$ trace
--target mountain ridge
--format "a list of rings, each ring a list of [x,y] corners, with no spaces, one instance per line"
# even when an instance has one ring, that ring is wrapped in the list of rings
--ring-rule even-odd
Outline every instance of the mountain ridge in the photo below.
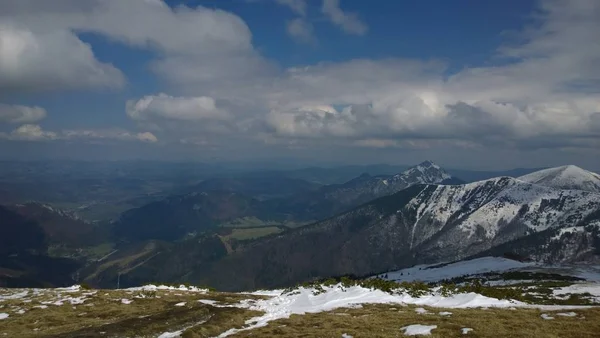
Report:
[[[563,189],[585,190],[600,193],[600,175],[573,165],[566,165],[564,166],[549,168],[518,177],[518,179],[530,183]]]
[[[181,262],[181,270],[171,275],[184,281],[216,286],[228,290],[243,290],[267,287],[283,287],[302,281],[344,274],[363,275],[407,267],[417,264],[432,263],[448,260],[458,260],[477,255],[523,239],[541,233],[536,244],[541,245],[538,256],[542,257],[546,245],[569,235],[563,229],[580,228],[583,235],[572,239],[568,249],[546,257],[549,262],[565,261],[597,252],[600,243],[594,239],[600,226],[600,194],[578,190],[564,190],[532,184],[509,177],[500,177],[483,181],[460,185],[414,185],[398,192],[363,204],[348,211],[297,229],[245,243],[234,252],[219,259],[208,262]],[[174,266],[177,259],[173,257],[163,257],[162,265]],[[129,278],[144,280],[134,269]],[[161,266],[153,266],[154,270],[161,271]],[[577,248],[577,253],[570,253],[571,248]]]

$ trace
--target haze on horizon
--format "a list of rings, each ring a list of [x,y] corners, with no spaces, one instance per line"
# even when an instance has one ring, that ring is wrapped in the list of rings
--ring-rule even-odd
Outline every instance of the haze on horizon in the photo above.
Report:
[[[421,2],[338,0],[195,0],[191,1],[133,0],[8,0],[0,2],[0,159],[135,159],[209,161],[272,161],[291,160],[305,164],[355,164],[384,163],[409,165],[430,159],[448,168],[505,169],[517,167],[546,167],[572,164],[600,172],[600,23],[600,2],[595,0],[517,0],[489,2],[431,0]]]

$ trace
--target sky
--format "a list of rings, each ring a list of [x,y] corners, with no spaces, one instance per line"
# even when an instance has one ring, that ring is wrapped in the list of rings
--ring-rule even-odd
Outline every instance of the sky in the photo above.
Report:
[[[600,0],[509,0],[505,1],[447,0],[400,1],[320,0],[5,0],[0,2],[0,159],[138,159],[208,161],[292,161],[308,165],[329,164],[412,164],[428,159],[454,168],[499,169],[574,164],[600,172],[600,15]]]

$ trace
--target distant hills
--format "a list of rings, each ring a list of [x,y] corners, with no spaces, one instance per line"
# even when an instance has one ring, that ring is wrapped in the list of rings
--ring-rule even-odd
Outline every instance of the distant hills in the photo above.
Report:
[[[177,240],[190,233],[197,233],[243,217],[254,217],[261,220],[266,224],[279,224],[287,222],[318,220],[329,217],[376,198],[394,193],[412,185],[425,183],[440,184],[461,182],[430,161],[422,163],[399,174],[373,177],[364,175],[343,184],[318,187],[300,180],[275,177],[269,180],[263,177],[252,180],[248,178],[241,179],[223,178],[209,180],[189,188],[196,191],[181,195],[175,195],[126,212],[112,224],[116,238],[125,238],[130,241],[151,239],[164,240]],[[264,196],[265,194],[273,196],[284,195],[283,197],[260,200],[255,196]]]

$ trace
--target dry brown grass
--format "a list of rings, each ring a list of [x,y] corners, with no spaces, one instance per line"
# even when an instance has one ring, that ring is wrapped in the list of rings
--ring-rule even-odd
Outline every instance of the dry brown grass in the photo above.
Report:
[[[301,315],[294,315],[289,318],[271,322],[265,327],[239,333],[233,337],[341,337],[345,333],[357,338],[364,337],[400,337],[405,336],[401,328],[411,324],[438,325],[430,337],[542,337],[547,338],[562,337],[600,337],[600,308],[579,310],[545,311],[534,309],[452,309],[426,308],[431,314],[419,314],[415,312],[415,306],[369,305],[356,309],[339,309],[331,312]],[[541,313],[571,312],[576,312],[578,317],[563,317],[554,315],[555,320],[545,320],[540,317]],[[463,335],[460,328],[472,328],[473,332]],[[440,311],[452,312],[451,316],[439,316]]]
[[[0,336],[17,337],[155,337],[164,332],[190,328],[190,337],[205,337],[214,336],[233,327],[242,327],[246,320],[262,313],[231,307],[214,307],[197,301],[201,299],[212,300],[224,305],[237,303],[253,296],[211,292],[206,294],[174,290],[151,292],[129,292],[122,290],[83,290],[81,291],[58,294],[50,291],[34,296],[30,296],[20,299],[11,299],[0,302],[0,312],[9,313],[9,317],[0,322]],[[79,297],[83,295],[88,299],[82,304],[71,304],[65,301],[63,305],[43,304],[70,297]],[[123,304],[121,299],[133,300],[130,304]],[[198,323],[203,323],[201,328],[194,328]],[[133,298],[144,294],[147,298]],[[183,306],[174,306],[183,302],[187,303]],[[18,314],[18,310],[25,310],[24,314]],[[44,305],[48,308],[37,308]]]
[[[0,322],[0,336],[13,337],[59,337],[64,338],[87,337],[156,337],[163,332],[183,330],[183,338],[213,337],[232,328],[242,328],[248,319],[262,314],[258,312],[234,307],[217,307],[197,302],[201,299],[216,301],[220,305],[234,305],[245,299],[261,297],[248,295],[211,292],[207,294],[175,290],[145,291],[107,290],[82,290],[75,292],[60,292],[50,289],[35,295],[30,294],[23,298],[0,301],[0,311],[11,315]],[[356,337],[404,337],[401,327],[413,324],[438,325],[430,337],[600,337],[600,308],[553,311],[543,311],[536,309],[452,309],[426,308],[430,314],[420,314],[415,311],[416,306],[397,305],[365,305],[359,308],[343,308],[328,312],[302,315],[294,315],[289,318],[270,322],[268,326],[238,333],[233,337],[341,337],[345,333]],[[81,296],[88,298],[83,304],[72,305],[66,301],[62,306],[49,303],[60,299]],[[576,317],[557,316],[556,312],[572,312],[578,313]],[[543,312],[556,318],[552,320],[545,320],[540,317]],[[463,336],[460,329],[467,327],[474,330]],[[439,316],[442,311],[452,312],[451,316]],[[133,300],[130,304],[122,304],[121,299]],[[35,308],[45,303],[48,309]],[[25,310],[23,314],[16,313],[20,309]],[[183,302],[187,303],[182,306],[174,306]]]

